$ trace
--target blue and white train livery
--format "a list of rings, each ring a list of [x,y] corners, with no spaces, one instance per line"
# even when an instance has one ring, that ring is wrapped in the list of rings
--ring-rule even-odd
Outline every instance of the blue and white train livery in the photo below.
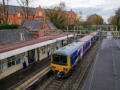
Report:
[[[80,60],[81,57],[82,59],[82,57],[88,50],[93,44],[94,46],[94,44],[97,39],[97,32],[95,32],[91,33],[91,34],[84,37],[78,40],[78,42],[75,42],[66,46],[55,51],[54,52],[51,56],[51,67],[53,72],[56,72],[58,77],[61,77],[68,74],[70,70],[74,67],[78,60]]]

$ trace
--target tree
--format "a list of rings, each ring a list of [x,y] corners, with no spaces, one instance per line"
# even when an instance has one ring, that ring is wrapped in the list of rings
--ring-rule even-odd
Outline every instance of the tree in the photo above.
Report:
[[[3,24],[6,24],[8,19],[8,6],[9,0],[2,0],[1,11],[1,13]]]
[[[120,20],[120,7],[116,12],[116,21],[117,29],[119,32]]]
[[[87,24],[90,25],[99,25],[104,23],[102,22],[104,22],[102,17],[96,14],[94,14],[90,16],[87,18]]]
[[[118,26],[117,27],[118,32],[119,31],[120,25],[120,9],[119,7],[117,11],[116,9],[115,16],[112,17],[111,24]]]
[[[3,12],[2,11],[2,5],[0,3],[0,14],[1,12],[0,17],[0,24],[2,24],[2,20],[3,22],[2,17]]]
[[[24,13],[25,19],[28,19],[29,13],[29,7],[30,3],[34,0],[17,0],[18,4],[21,6],[22,10]]]
[[[64,9],[65,11],[65,4],[63,2],[58,5],[60,6],[56,6],[52,8],[50,8],[52,9],[48,11],[50,12],[46,12],[46,13],[50,20],[57,28],[61,29],[66,28],[67,20],[65,13]]]
[[[77,17],[75,21],[74,25],[80,25],[84,23],[83,19],[82,18],[82,12],[80,10],[77,15]]]

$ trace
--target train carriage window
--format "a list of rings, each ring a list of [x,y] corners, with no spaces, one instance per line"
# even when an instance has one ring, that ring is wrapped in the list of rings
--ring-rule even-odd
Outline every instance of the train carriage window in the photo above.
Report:
[[[78,57],[81,53],[81,50],[79,50],[78,55]]]
[[[78,56],[79,55],[75,55],[74,58],[74,60],[76,60]]]
[[[83,50],[87,49],[86,48],[86,43],[83,47]]]

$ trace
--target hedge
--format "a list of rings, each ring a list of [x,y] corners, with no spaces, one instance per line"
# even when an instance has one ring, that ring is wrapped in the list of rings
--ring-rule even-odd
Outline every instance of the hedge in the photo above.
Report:
[[[15,24],[10,24],[12,25],[6,24],[4,25],[0,25],[0,30],[3,29],[16,29],[21,25]]]

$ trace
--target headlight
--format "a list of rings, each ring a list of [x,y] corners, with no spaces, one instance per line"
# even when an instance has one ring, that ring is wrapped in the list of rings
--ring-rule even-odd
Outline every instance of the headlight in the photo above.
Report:
[[[67,68],[63,68],[64,72],[65,71],[69,70]]]

